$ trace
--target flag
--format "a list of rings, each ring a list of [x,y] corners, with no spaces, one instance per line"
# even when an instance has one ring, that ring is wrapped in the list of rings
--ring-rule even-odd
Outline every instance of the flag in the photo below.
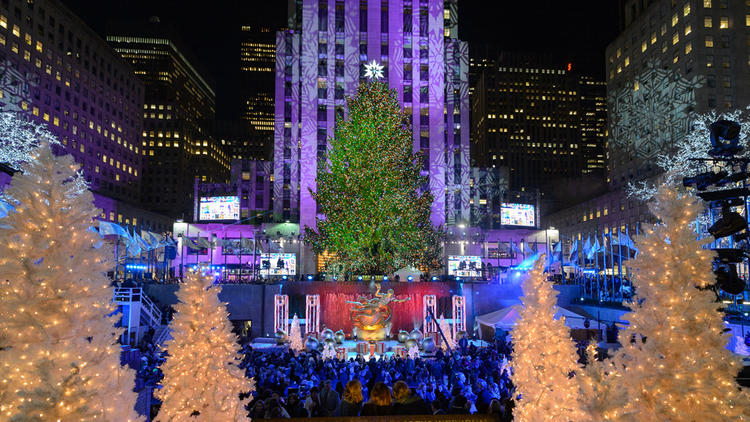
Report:
[[[147,251],[151,249],[150,246],[134,229],[132,237],[141,249]]]
[[[183,242],[186,247],[192,250],[199,250],[202,248],[196,244],[193,240],[187,237],[183,237]]]
[[[591,239],[589,234],[584,244],[583,252],[585,260],[586,258],[587,260],[591,249]]]
[[[143,239],[149,244],[151,250],[160,247],[160,240],[161,240],[159,236],[149,231],[143,230],[142,229],[141,234]]]
[[[536,241],[532,243],[530,243],[530,250],[535,256],[538,252],[537,247],[537,243]]]
[[[594,243],[590,248],[587,253],[586,259],[593,259],[599,251],[600,247],[597,236],[595,236],[594,239]]]
[[[209,242],[207,238],[201,237],[197,237],[196,240],[196,244],[202,248],[206,248],[207,249],[211,248],[211,244]]]
[[[569,257],[569,262],[573,263],[577,263],[578,259],[578,240],[575,240],[571,249]]]
[[[128,239],[130,237],[127,231],[117,224],[99,220],[99,234],[102,236],[114,235]]]
[[[93,245],[95,249],[100,249],[103,244],[103,241],[101,240],[97,240]],[[90,227],[86,230],[96,234],[100,238],[98,230],[94,227],[92,226],[88,226]]]
[[[515,255],[516,253],[520,253],[522,252],[515,242],[511,241],[510,243],[511,255]]]
[[[562,242],[558,241],[553,248],[552,251],[551,263],[558,262],[562,262]]]

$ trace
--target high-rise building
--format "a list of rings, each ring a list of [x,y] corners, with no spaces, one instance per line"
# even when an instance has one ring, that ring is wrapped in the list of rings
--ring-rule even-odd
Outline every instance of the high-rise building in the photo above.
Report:
[[[469,220],[469,166],[468,53],[467,44],[457,39],[456,0],[407,1],[403,0],[374,1],[346,0],[303,0],[290,8],[290,29],[276,34],[276,116],[274,138],[274,214],[277,219],[299,221],[301,226],[314,226],[317,208],[309,190],[315,190],[318,161],[327,150],[327,139],[333,136],[336,115],[345,112],[345,97],[354,95],[359,84],[364,81],[363,64],[373,60],[384,66],[384,81],[397,92],[406,112],[411,118],[415,151],[421,150],[424,156],[424,172],[429,178],[429,188],[434,197],[431,221],[435,224],[454,224]]]
[[[242,25],[241,30],[240,61],[242,80],[243,102],[242,118],[248,122],[267,147],[268,154],[257,159],[270,159],[270,153],[273,142],[274,120],[274,81],[276,62],[275,30],[267,26],[258,26]]]
[[[144,122],[141,152],[145,159],[142,192],[142,202],[147,208],[178,218],[188,218],[192,215],[194,178],[198,178],[202,182],[224,182],[228,180],[230,161],[228,154],[209,130],[206,122],[215,119],[215,94],[211,85],[197,69],[197,63],[189,58],[187,50],[178,46],[179,42],[173,32],[159,22],[158,18],[151,18],[148,23],[121,23],[112,26],[106,40],[124,59],[131,63],[136,73],[145,83],[145,97],[142,111]]]
[[[265,160],[269,157],[272,146],[266,142],[266,136],[257,132],[244,120],[214,120],[205,122],[210,132],[226,152],[230,160]]]
[[[750,37],[750,6],[745,2],[729,0],[629,0],[622,3],[621,18],[621,32],[606,50],[609,183],[610,192],[559,212],[549,218],[548,223],[559,228],[562,234],[573,239],[584,239],[589,235],[628,230],[635,234],[639,222],[653,221],[648,208],[639,198],[627,196],[628,184],[657,180],[663,171],[655,162],[658,156],[669,153],[689,132],[694,114],[745,109],[750,103],[750,64],[746,42]]]
[[[60,2],[55,0],[0,1],[0,108],[4,112],[17,112],[48,127],[63,144],[57,152],[71,154],[81,167],[95,198],[95,204],[102,209],[102,218],[129,226],[160,230],[171,226],[171,222],[162,216],[144,212],[139,207],[141,182],[143,178],[142,159],[142,116],[144,85],[131,68],[104,40]]]
[[[604,180],[605,168],[606,123],[605,84],[590,77],[574,72],[572,63],[536,54],[502,53],[490,58],[474,57],[472,61],[476,70],[476,84],[472,97],[472,142],[475,165],[486,167],[508,167],[510,189],[520,191],[540,190],[544,193],[550,194],[554,186],[549,183],[561,179],[576,179],[587,174]]]

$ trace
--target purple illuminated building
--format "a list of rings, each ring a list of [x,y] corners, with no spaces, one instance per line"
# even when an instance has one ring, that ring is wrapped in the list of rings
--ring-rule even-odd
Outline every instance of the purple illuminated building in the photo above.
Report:
[[[451,225],[469,222],[469,132],[468,45],[457,39],[457,0],[302,0],[292,4],[289,11],[289,30],[278,32],[276,42],[276,62],[273,208],[275,220],[299,221],[301,227],[315,226],[316,206],[309,189],[315,190],[318,161],[327,149],[327,139],[333,136],[336,113],[345,113],[345,98],[354,95],[359,84],[365,81],[363,69],[365,63],[374,60],[384,66],[384,80],[397,91],[406,112],[412,117],[414,149],[422,151],[425,158],[424,173],[429,176],[429,188],[434,196],[432,222],[437,225]]]

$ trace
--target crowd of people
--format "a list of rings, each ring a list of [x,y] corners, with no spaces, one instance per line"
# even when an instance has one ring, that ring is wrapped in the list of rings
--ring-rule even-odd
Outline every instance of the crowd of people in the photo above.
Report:
[[[247,376],[255,378],[256,388],[248,408],[251,419],[310,417],[458,414],[488,414],[500,421],[511,421],[513,387],[510,380],[508,361],[510,352],[509,345],[502,342],[493,347],[477,348],[473,346],[464,349],[463,353],[445,354],[440,351],[433,357],[412,359],[396,357],[376,357],[366,360],[360,355],[349,360],[323,359],[318,352],[296,354],[290,351],[268,351],[254,350],[248,345],[243,347],[244,358],[242,363]]]

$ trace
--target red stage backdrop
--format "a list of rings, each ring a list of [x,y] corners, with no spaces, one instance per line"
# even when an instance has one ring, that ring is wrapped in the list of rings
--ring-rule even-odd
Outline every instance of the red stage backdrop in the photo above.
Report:
[[[348,301],[355,301],[360,296],[372,298],[376,288],[365,282],[358,283],[344,282],[319,282],[306,285],[302,283],[298,284],[299,290],[289,294],[319,294],[321,301],[321,324],[335,331],[341,329],[347,334],[351,334],[353,326],[350,320],[350,309],[355,305],[344,303]],[[416,326],[421,329],[423,312],[423,295],[434,294],[438,299],[451,297],[451,285],[446,283],[421,282],[423,283],[382,283],[381,292],[385,293],[389,289],[393,289],[398,300],[409,297],[409,301],[401,303],[391,303],[392,317],[392,324],[391,333],[395,334],[400,330],[412,331]],[[449,318],[448,311],[444,317]]]

